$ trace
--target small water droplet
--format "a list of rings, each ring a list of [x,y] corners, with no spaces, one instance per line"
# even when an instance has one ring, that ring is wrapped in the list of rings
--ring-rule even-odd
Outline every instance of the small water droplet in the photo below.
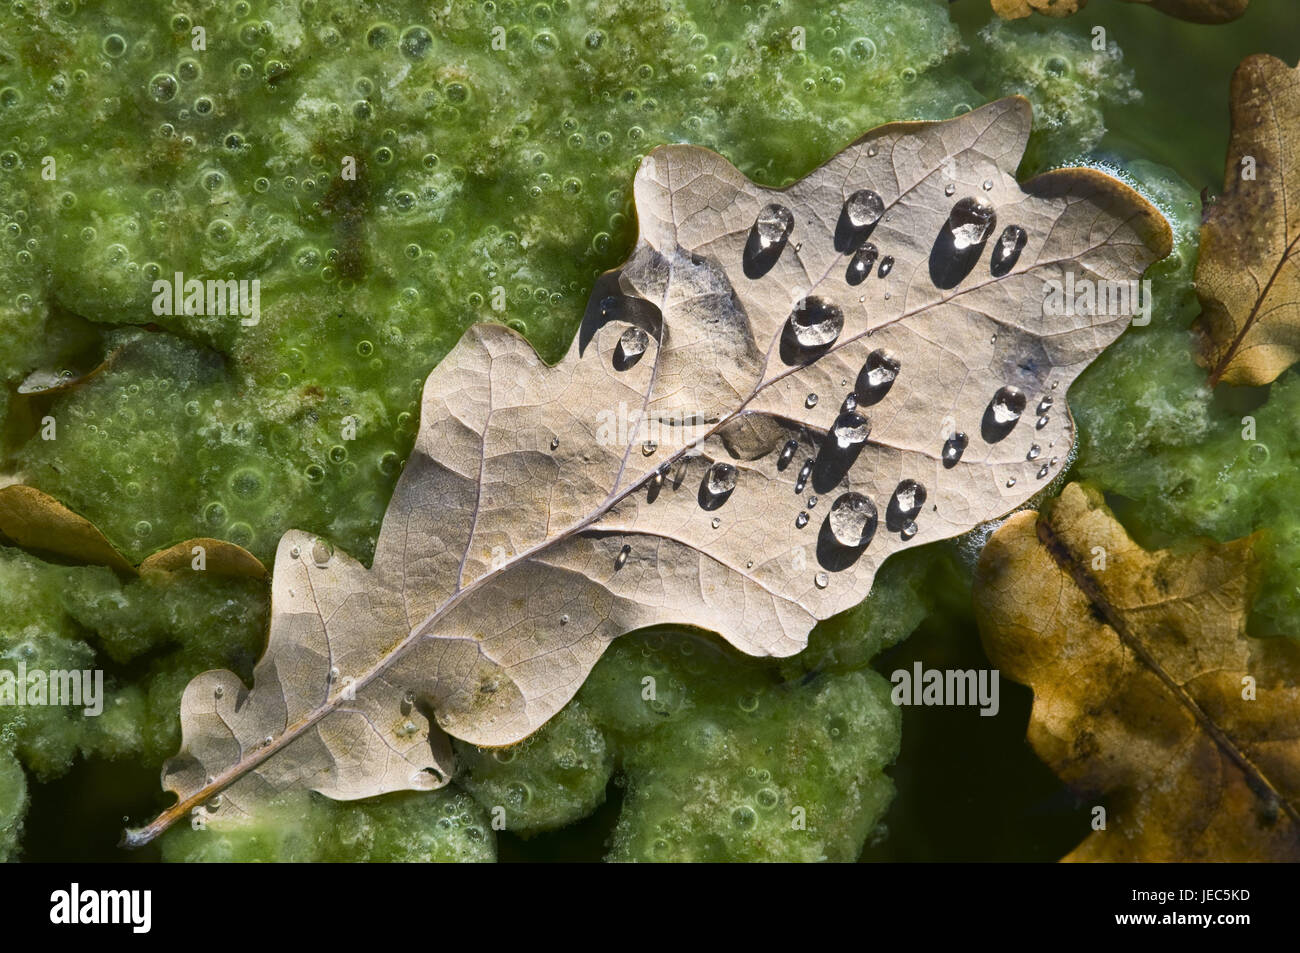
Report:
[[[968,436],[963,432],[956,432],[948,437],[943,446],[942,455],[945,467],[950,468],[959,461],[968,444]]]
[[[789,463],[798,448],[799,444],[797,440],[791,438],[784,446],[781,451],[778,461],[778,469],[784,469]]]
[[[944,192],[946,196],[950,197],[955,194],[956,188],[955,184],[950,184],[945,186]]]
[[[831,507],[828,520],[832,535],[841,545],[851,548],[858,548],[868,542],[874,533],[877,521],[877,511],[873,502],[863,494],[852,491],[843,494],[836,499]]]
[[[1032,461],[1038,458],[1041,453],[1041,449],[1039,445],[1033,444],[1029,450],[1026,458],[1028,461]]]
[[[642,451],[645,456],[650,456],[657,450],[657,442],[650,440],[645,440],[642,445]]]
[[[805,407],[810,409],[816,406],[818,402],[818,395],[814,393],[809,393],[805,400]]]
[[[1036,429],[1040,430],[1047,426],[1050,421],[1049,415],[1042,415],[1036,421]]]
[[[982,183],[982,187],[984,191],[989,191],[993,189],[994,184],[991,179],[987,179]]]
[[[550,443],[550,447],[552,451],[556,450],[559,446],[560,440],[558,436],[556,436],[551,439]]]
[[[1048,464],[1052,467],[1057,466],[1059,458],[1057,457],[1053,457]]]
[[[296,559],[300,558],[301,552],[301,548],[296,545],[290,548],[289,554],[292,559]]]
[[[214,696],[219,699],[223,697],[224,693],[224,688],[219,685],[214,688]]]
[[[868,147],[867,153],[868,157],[875,157],[879,151],[873,146]]]
[[[858,284],[868,277],[878,258],[878,249],[874,243],[868,241],[862,243],[860,247],[856,250],[850,262],[848,270],[848,280],[850,284]]]
[[[901,529],[900,534],[903,539],[906,540],[913,538],[918,531],[917,524],[913,521],[908,521]]]
[[[1046,477],[1049,472],[1050,467],[1045,463],[1039,470],[1037,475],[1039,479]]]
[[[716,529],[720,526],[721,520],[719,517],[714,517],[711,521],[712,528]]]
[[[323,567],[327,565],[332,557],[334,552],[333,547],[329,542],[318,537],[313,543],[312,550],[312,558],[317,567]]]
[[[628,327],[621,335],[617,346],[616,359],[622,369],[635,363],[644,354],[649,342],[649,336],[644,330],[638,327]]]
[[[615,560],[614,567],[616,571],[622,568],[625,564],[630,553],[630,545],[624,545],[621,549]]]
[[[811,474],[813,464],[812,460],[806,460],[799,471],[795,484],[794,491],[798,494],[802,493]]]
[[[857,406],[857,398],[856,393],[849,393],[846,397],[842,405],[842,411],[847,412],[851,412],[855,410]]]
[[[736,486],[738,474],[737,468],[731,464],[719,462],[712,465],[707,475],[706,486],[709,493],[714,496],[720,496],[730,493]]]
[[[868,419],[854,412],[839,414],[832,428],[832,432],[840,449],[848,449],[859,445],[866,441],[870,433],[870,423]]]
[[[860,372],[857,384],[857,393],[861,395],[861,399],[870,404],[878,403],[891,388],[901,369],[901,362],[891,354],[883,349],[876,349],[869,354]]]
[[[776,246],[783,245],[787,242],[794,225],[794,218],[790,210],[781,205],[773,203],[766,206],[759,212],[755,224],[761,251],[768,251]]]
[[[570,618],[568,614],[563,614],[560,618],[560,625],[567,625]]]
[[[984,241],[995,217],[993,205],[982,197],[966,197],[956,203],[951,210],[948,221],[948,227],[952,235],[955,249],[962,250],[977,245]]]
[[[855,191],[845,202],[844,211],[851,225],[856,229],[866,228],[878,222],[884,212],[884,204],[882,199],[876,192],[866,189]]]
[[[886,277],[892,270],[894,263],[894,257],[886,255],[881,259],[878,271],[878,276],[882,278]],[[886,294],[885,298],[889,298],[889,294]]]
[[[924,487],[917,481],[910,479],[905,479],[899,483],[895,490],[891,503],[891,509],[896,510],[899,515],[909,520],[918,515],[924,504],[927,495]]]
[[[752,560],[748,560],[746,564],[746,568],[748,569],[752,569],[754,565],[754,561]]]
[[[1045,414],[1050,410],[1053,405],[1053,399],[1049,396],[1044,396],[1037,407],[1037,412],[1040,414]]]
[[[992,258],[992,266],[995,274],[1004,274],[1012,269],[1018,260],[1027,242],[1027,234],[1024,228],[1017,225],[1011,225],[1004,229],[995,246]]]
[[[829,583],[829,578],[826,572],[819,572],[815,577],[815,583],[818,588],[823,589],[827,587]]]
[[[807,508],[810,509],[815,508],[819,497],[811,494],[806,503]]]
[[[330,670],[329,677],[331,681],[337,681],[340,677],[340,669],[337,667],[332,667]]]
[[[809,520],[809,516],[807,512],[802,510],[796,515],[795,522],[796,527],[801,529],[805,527]]]
[[[1015,477],[1013,476],[1007,479],[1006,483],[1006,487],[1010,488],[1015,486],[1017,481]]]

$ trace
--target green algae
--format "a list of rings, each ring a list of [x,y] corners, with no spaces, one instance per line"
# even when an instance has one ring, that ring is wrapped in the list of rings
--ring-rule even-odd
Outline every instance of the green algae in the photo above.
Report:
[[[0,10],[0,375],[8,385],[0,410],[7,466],[89,517],[132,559],[196,534],[228,538],[267,558],[285,528],[313,529],[364,559],[416,427],[419,383],[471,322],[496,319],[518,328],[552,361],[567,347],[595,274],[622,261],[636,232],[628,192],[637,159],[661,141],[708,144],[766,185],[790,182],[881,121],[952,116],[995,96],[1021,92],[1034,103],[1036,128],[1022,169],[1036,172],[1089,152],[1138,90],[1118,47],[1092,50],[1086,24],[992,25],[963,44],[944,4],[922,0],[820,4],[604,3],[461,3],[435,14],[415,2],[384,2],[358,22],[352,3],[26,3]],[[496,807],[506,830],[528,836],[574,823],[600,806],[612,778],[623,802],[607,851],[616,860],[854,859],[890,804],[900,719],[870,661],[929,618],[953,618],[966,583],[949,547],[930,547],[887,562],[867,603],[814,629],[808,652],[781,662],[747,659],[694,632],[647,632],[616,641],[573,704],[524,744],[493,753],[458,745],[463,772],[449,790],[345,804],[288,794],[257,818],[223,831],[178,829],[162,839],[165,860],[494,860]],[[1070,392],[1083,443],[1073,473],[1103,485],[1140,539],[1162,543],[1199,532],[1227,539],[1270,525],[1266,582],[1255,612],[1266,631],[1294,632],[1300,537],[1288,491],[1299,389],[1290,374],[1264,393],[1211,393],[1192,358],[1197,190],[1166,169],[1109,156],[1176,225],[1176,254],[1152,270],[1157,305],[1151,327],[1131,329]],[[0,856],[16,853],[31,775],[54,778],[78,757],[123,757],[154,765],[177,748],[176,701],[189,678],[208,667],[230,667],[247,679],[265,637],[266,589],[245,581],[117,576],[0,550],[0,650],[54,663],[108,666],[112,706],[97,720],[53,710],[0,721]],[[261,320],[153,313],[151,281],[174,274],[261,280]],[[83,386],[45,397],[14,396],[12,387],[33,369],[88,369],[109,353],[113,363]],[[43,441],[36,423],[47,413],[58,422],[58,438]],[[207,29],[207,50],[191,49],[193,25]],[[357,160],[357,180],[341,177],[343,156]],[[41,178],[44,156],[54,156],[57,180]],[[1256,437],[1243,440],[1243,416],[1255,417]]]

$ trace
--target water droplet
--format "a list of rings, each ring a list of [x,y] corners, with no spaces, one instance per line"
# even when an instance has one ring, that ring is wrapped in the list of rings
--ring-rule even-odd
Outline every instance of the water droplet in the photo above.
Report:
[[[615,358],[620,370],[625,369],[635,364],[645,352],[649,342],[649,336],[644,330],[638,327],[629,327],[622,333],[617,346]]]
[[[955,194],[956,189],[955,185],[950,183],[945,187],[944,192],[946,196],[950,197]]]
[[[1049,465],[1054,468],[1058,463],[1059,458],[1055,457],[1050,459]]]
[[[878,154],[878,150],[874,146],[868,147],[867,153],[868,157],[874,157]]]
[[[992,266],[995,274],[1000,275],[1010,271],[1018,260],[1027,242],[1027,234],[1024,228],[1017,225],[1011,225],[1004,229],[995,246],[992,258]]]
[[[913,538],[918,531],[917,524],[913,521],[908,521],[902,526],[900,533],[901,537],[905,540]]]
[[[322,538],[318,538],[313,542],[312,549],[312,558],[317,567],[323,567],[327,565],[331,559],[334,552],[332,544]]]
[[[614,567],[616,571],[621,569],[625,564],[630,553],[630,545],[624,545],[621,549],[615,560]]]
[[[840,449],[848,449],[859,445],[866,441],[870,433],[870,423],[868,419],[856,413],[842,413],[836,420],[832,428],[832,432]]]
[[[891,503],[891,509],[895,509],[901,517],[910,520],[919,514],[924,504],[927,495],[924,487],[916,481],[911,479],[905,479],[899,483],[895,490]]]
[[[842,405],[842,411],[846,412],[850,412],[855,410],[857,406],[857,398],[856,393],[851,392],[846,397]]]
[[[1015,476],[1013,476],[1008,478],[1005,485],[1008,489],[1015,486],[1017,481]]]
[[[845,203],[844,210],[850,224],[856,229],[864,229],[877,223],[884,213],[884,204],[881,196],[872,190],[862,189],[851,194]]]
[[[995,394],[991,405],[994,422],[1000,427],[1009,429],[1018,421],[1026,405],[1026,397],[1020,389],[1012,385],[1006,385],[998,390]]]
[[[721,520],[719,517],[714,517],[711,521],[712,528],[716,529],[720,526]]]
[[[983,242],[995,218],[993,205],[982,197],[966,197],[956,203],[951,210],[948,221],[948,227],[952,235],[955,248],[960,251]]]
[[[991,179],[987,179],[983,182],[982,187],[984,191],[989,191],[993,189],[994,184]]]
[[[815,508],[818,500],[817,496],[811,495],[808,499],[806,504],[809,509]]]
[[[561,440],[558,436],[554,436],[550,442],[550,449],[553,451],[557,449]]]
[[[806,398],[805,403],[805,407],[810,409],[816,406],[818,402],[818,395],[814,393],[809,393]]]
[[[570,618],[568,614],[563,614],[560,618],[560,625],[567,625]]]
[[[1049,465],[1045,464],[1041,466],[1041,467],[1036,476],[1040,479],[1046,477],[1050,469]]]
[[[868,277],[878,258],[878,250],[875,244],[868,241],[862,243],[860,247],[856,250],[850,262],[848,270],[848,280],[850,284],[855,285],[860,283]]]
[[[857,548],[866,544],[874,533],[877,521],[877,511],[873,502],[863,494],[851,491],[840,495],[832,504],[828,520],[832,534],[841,545],[852,548]]]
[[[797,494],[801,494],[806,486],[807,481],[811,474],[813,465],[812,460],[806,460],[798,474],[795,484],[794,490]]]
[[[804,299],[788,318],[788,328],[799,345],[804,348],[817,348],[831,344],[837,339],[843,328],[844,318],[842,310],[837,306],[820,298],[814,296]]]
[[[715,496],[720,496],[730,493],[736,486],[738,473],[737,468],[731,464],[719,462],[712,465],[707,475],[706,487],[709,493]]]
[[[968,444],[968,436],[963,432],[956,432],[948,437],[944,444],[942,451],[943,462],[946,468],[951,468],[959,461]]]
[[[823,589],[827,587],[829,583],[829,578],[826,572],[819,572],[815,577],[815,583],[818,588]]]
[[[863,403],[874,404],[882,400],[894,383],[901,369],[901,362],[895,357],[884,349],[876,349],[869,354],[859,375],[856,392]]]
[[[289,554],[292,559],[297,559],[300,557],[301,553],[300,547],[296,546],[290,548]]]
[[[799,444],[797,440],[791,439],[783,447],[778,460],[778,469],[784,469],[789,463],[798,448]]]
[[[1032,461],[1038,458],[1041,453],[1041,449],[1039,445],[1033,444],[1029,450],[1026,458],[1028,461]]]
[[[892,270],[894,263],[894,257],[886,255],[881,259],[878,271],[878,276],[882,278],[886,277]],[[889,298],[888,293],[884,297]]]
[[[773,203],[766,206],[759,212],[755,224],[760,250],[767,253],[775,247],[782,246],[787,242],[794,225],[794,218],[790,210],[781,205]]]
[[[805,527],[809,521],[809,514],[805,511],[801,510],[797,515],[795,519],[795,523],[796,527],[801,529]]]
[[[1050,420],[1049,416],[1043,415],[1038,418],[1036,422],[1036,429],[1040,430],[1047,426]]]
[[[642,445],[642,451],[645,456],[651,456],[657,449],[657,442],[650,440],[645,440]]]
[[[214,696],[219,699],[223,697],[224,693],[224,688],[219,685],[214,688]]]
[[[754,565],[754,561],[753,560],[749,560],[746,564],[746,568],[748,569],[752,569]]]

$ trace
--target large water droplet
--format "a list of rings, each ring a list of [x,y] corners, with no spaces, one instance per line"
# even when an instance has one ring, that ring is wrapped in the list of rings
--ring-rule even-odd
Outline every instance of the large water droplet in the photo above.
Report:
[[[718,462],[713,465],[708,472],[706,485],[709,493],[715,496],[720,496],[730,493],[736,486],[738,473],[737,468],[731,464]]]
[[[788,319],[789,329],[798,344],[804,348],[813,348],[822,347],[833,343],[842,331],[844,320],[843,313],[839,307],[818,297],[810,296],[802,301]]]
[[[853,255],[848,267],[847,280],[851,285],[859,284],[868,277],[878,258],[878,248],[871,242],[867,241],[862,244]]]
[[[832,432],[840,449],[847,449],[858,446],[866,441],[870,433],[870,423],[868,419],[854,412],[841,413],[837,418],[832,428]]]
[[[866,189],[855,191],[845,202],[844,211],[849,223],[856,229],[864,229],[877,223],[884,213],[884,204],[882,199],[876,192]]]
[[[995,394],[991,406],[993,420],[1000,428],[1011,429],[1019,419],[1024,410],[1026,403],[1026,397],[1020,389],[1012,385],[1006,385],[998,390]]]
[[[759,212],[755,224],[760,250],[769,253],[787,242],[794,225],[794,218],[790,210],[781,205],[773,203],[766,206]]]
[[[841,545],[851,548],[857,548],[866,544],[874,533],[877,521],[877,511],[873,502],[863,494],[851,491],[843,494],[835,500],[831,507],[828,521],[833,536]]]
[[[967,197],[958,201],[951,210],[948,221],[948,227],[952,235],[955,248],[961,250],[977,245],[984,241],[992,225],[995,215],[993,205],[984,197]]]

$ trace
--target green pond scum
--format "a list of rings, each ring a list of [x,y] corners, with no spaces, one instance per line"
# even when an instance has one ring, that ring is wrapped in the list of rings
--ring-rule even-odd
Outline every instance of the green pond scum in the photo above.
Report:
[[[707,145],[765,186],[793,182],[884,121],[947,119],[1008,94],[1033,103],[1035,128],[1020,174],[1085,163],[1129,182],[1160,208],[1174,228],[1174,253],[1149,271],[1155,302],[1150,325],[1128,329],[1069,392],[1080,440],[1069,477],[1099,486],[1128,530],[1146,547],[1269,530],[1251,633],[1293,636],[1300,628],[1300,383],[1292,370],[1268,388],[1209,388],[1191,345],[1201,190],[1221,188],[1231,69],[1251,52],[1300,60],[1300,14],[1292,0],[1255,0],[1241,20],[1203,27],[1109,0],[1068,19],[997,20],[984,0],[717,3],[713,0],[479,0],[433,4],[401,0],[2,0],[0,21],[0,473],[40,489],[93,522],[132,563],[180,540],[210,536],[242,545],[269,565],[281,533],[301,528],[368,562],[388,499],[415,437],[422,381],[473,322],[507,322],[553,362],[569,347],[598,274],[625,260],[637,232],[629,188],[641,157],[663,142]],[[817,626],[804,653],[779,661],[745,657],[703,632],[658,629],[617,639],[568,708],[520,745],[488,751],[457,743],[460,774],[446,789],[348,803],[289,793],[247,822],[212,831],[181,826],[129,859],[491,861],[500,859],[719,860],[1056,859],[1087,833],[1087,817],[1022,742],[1029,692],[1007,684],[999,719],[968,710],[910,710],[890,703],[889,671],[983,660],[969,602],[977,534],[889,559],[863,605]],[[105,671],[103,714],[66,707],[0,708],[0,859],[117,859],[122,815],[140,822],[166,805],[157,771],[179,745],[178,700],[187,681],[204,670],[227,667],[248,681],[266,640],[268,584],[205,573],[128,575],[0,546],[0,666]],[[153,282],[258,278],[256,314],[158,300]],[[945,755],[954,743],[997,764],[1006,796],[970,772],[970,754]],[[33,390],[33,374],[64,385]]]

